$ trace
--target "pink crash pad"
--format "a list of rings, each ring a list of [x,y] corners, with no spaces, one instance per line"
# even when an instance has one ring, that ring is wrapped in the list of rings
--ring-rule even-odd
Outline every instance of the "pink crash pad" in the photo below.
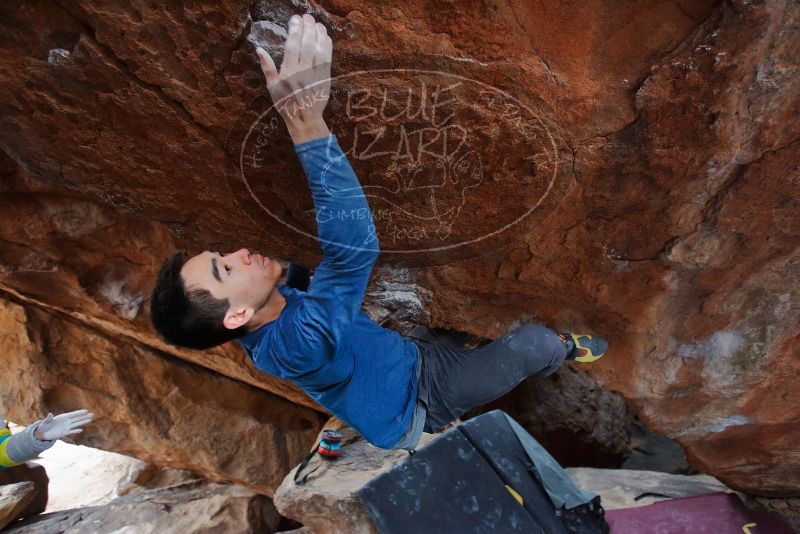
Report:
[[[796,534],[787,525],[780,520],[762,513],[752,511],[746,508],[735,494],[718,493],[707,495],[668,500],[641,507],[606,511],[606,519],[613,534],[721,534],[725,533],[776,534]]]

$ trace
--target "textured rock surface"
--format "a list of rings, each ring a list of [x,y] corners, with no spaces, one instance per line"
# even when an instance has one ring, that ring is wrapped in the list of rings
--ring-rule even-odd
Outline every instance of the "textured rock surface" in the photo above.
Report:
[[[426,4],[400,0],[390,8],[356,0],[327,0],[309,5],[335,36],[335,93],[328,115],[366,185],[398,195],[372,199],[385,252],[376,282],[384,310],[392,300],[436,326],[492,338],[529,319],[564,329],[604,332],[613,350],[602,364],[587,368],[602,384],[625,395],[648,425],[680,441],[694,464],[733,487],[764,495],[800,495],[800,396],[793,382],[800,371],[798,293],[800,286],[800,158],[799,11],[796,3],[783,1],[477,2]],[[144,351],[155,349],[298,402],[309,402],[293,388],[255,376],[234,347],[197,356],[158,345],[141,311],[158,257],[174,245],[225,250],[244,245],[285,258],[311,262],[318,248],[287,225],[306,231],[314,226],[310,200],[285,135],[274,134],[250,161],[259,179],[246,184],[225,166],[236,152],[227,135],[253,118],[242,114],[264,90],[252,53],[253,40],[275,50],[284,21],[297,7],[288,2],[229,2],[187,6],[101,2],[5,2],[0,9],[0,145],[24,170],[23,189],[3,189],[1,290],[49,313],[62,314]],[[478,98],[483,83],[494,98],[456,108],[451,122],[468,127],[472,152],[459,148],[457,163],[433,157],[422,160],[422,178],[437,178],[437,162],[448,168],[448,188],[421,197],[414,166],[392,167],[385,157],[355,149],[355,135],[386,126],[390,143],[404,139],[400,126],[424,128],[438,119],[355,115],[347,104],[348,90],[411,87],[407,73],[366,81],[343,75],[360,70],[404,67],[440,71],[416,79],[449,87],[454,74],[472,81],[452,91],[460,97]],[[393,215],[389,200],[419,207],[412,215]],[[96,214],[78,216],[62,206],[85,205]]]
[[[749,500],[749,504],[759,510],[769,513],[775,514],[779,516],[796,531],[800,532],[800,499],[796,498],[790,498],[786,499],[780,498],[775,498],[758,497]]]
[[[731,491],[726,486],[714,478],[706,475],[679,475],[650,471],[620,469],[616,470],[589,468],[569,468],[566,470],[577,486],[601,495],[603,507],[607,510],[642,506],[663,500]]]
[[[631,443],[632,453],[619,467],[623,469],[656,471],[675,474],[692,475],[698,473],[689,464],[684,451],[678,443],[662,435],[653,434],[637,420],[634,425],[634,431]]]
[[[306,483],[298,486],[294,482],[295,469],[287,475],[274,495],[274,504],[281,515],[297,521],[316,534],[334,534],[344,532],[355,534],[373,534],[377,531],[364,505],[356,493],[362,486],[409,455],[404,451],[387,451],[371,446],[362,439],[349,427],[338,428],[343,433],[346,453],[335,461],[326,461],[316,456],[302,473],[311,473]],[[432,435],[424,434],[420,447],[433,439]],[[329,424],[325,428],[337,428]]]
[[[82,406],[91,406],[97,418],[81,435],[81,443],[134,456],[162,466],[190,469],[212,479],[236,482],[270,496],[284,476],[299,460],[310,442],[318,432],[322,421],[314,411],[234,380],[206,372],[202,369],[117,338],[110,338],[59,316],[0,300],[0,347],[7,373],[15,379],[5,384],[0,403],[0,411],[12,421],[28,424],[29,413],[63,412]]]
[[[799,359],[796,333],[798,321],[798,185],[797,114],[798,109],[797,40],[786,37],[797,33],[798,11],[795,5],[768,2],[756,4],[734,2],[719,7],[679,48],[657,60],[631,93],[634,114],[627,124],[576,143],[575,178],[559,212],[502,254],[427,271],[425,286],[434,289],[433,321],[443,326],[500,333],[526,313],[561,328],[605,332],[613,348],[606,363],[586,368],[607,386],[625,394],[648,424],[683,443],[695,465],[736,488],[791,495],[800,492],[797,454],[800,432],[796,417],[800,403],[795,386]],[[450,280],[470,280],[458,288]]]
[[[108,534],[118,532],[133,532],[145,534],[178,534],[210,532],[272,533],[277,526],[279,518],[269,499],[237,486],[216,484],[206,481],[194,481],[117,498],[105,506],[87,507],[48,514],[26,520],[20,525],[8,531],[17,534],[57,534],[65,533]]]
[[[37,512],[54,512],[89,506],[98,506],[106,504],[118,496],[152,488],[169,486],[200,477],[188,471],[158,467],[135,458],[94,448],[71,444],[60,440],[30,463],[49,478],[49,485],[45,479],[48,501]],[[75,484],[76,479],[83,483]]]
[[[308,406],[317,407],[303,392],[291,384],[273,379],[255,370],[242,351],[232,345],[205,352],[180,350],[161,341],[151,329],[144,310],[147,296],[160,263],[168,252],[185,245],[160,224],[110,209],[101,203],[55,192],[53,183],[30,176],[4,155],[0,155],[0,209],[4,214],[0,228],[0,290],[50,312],[65,315],[89,328],[109,335],[122,337]]]
[[[37,514],[43,512],[48,505],[49,497],[49,484],[50,480],[45,468],[32,462],[25,463],[2,471],[0,471],[0,486],[22,482],[29,482],[33,483],[35,489],[34,493],[35,497],[28,504],[17,517],[25,517]]]
[[[36,493],[36,489],[33,482],[18,482],[16,483],[0,486],[0,529],[19,518],[27,506],[35,499]]]
[[[634,416],[623,398],[618,394],[606,390],[575,364],[570,364],[549,377],[542,379],[529,379],[504,398],[487,406],[486,410],[501,409],[510,415],[538,440],[563,466],[618,467],[631,453],[631,438],[634,421]]]

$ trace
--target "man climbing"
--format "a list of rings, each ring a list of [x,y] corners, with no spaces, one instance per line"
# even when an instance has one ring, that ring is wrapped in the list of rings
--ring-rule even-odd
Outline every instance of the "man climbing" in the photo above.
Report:
[[[440,343],[406,338],[371,321],[360,309],[367,284],[380,250],[370,208],[351,166],[322,118],[330,90],[331,39],[324,28],[309,15],[291,17],[280,72],[265,49],[256,50],[272,98],[285,123],[308,179],[317,213],[345,213],[351,216],[318,218],[317,224],[323,257],[306,292],[279,282],[283,269],[277,261],[244,249],[224,255],[209,250],[188,259],[183,250],[172,254],[162,265],[150,303],[154,327],[169,343],[202,350],[237,338],[260,371],[297,383],[316,401],[351,426],[377,447],[413,449],[424,430],[434,431],[471,409],[504,395],[528,376],[547,376],[560,367],[566,359],[590,362],[602,356],[608,345],[599,337],[556,333],[540,325],[525,324],[483,347],[471,350],[454,348]]]

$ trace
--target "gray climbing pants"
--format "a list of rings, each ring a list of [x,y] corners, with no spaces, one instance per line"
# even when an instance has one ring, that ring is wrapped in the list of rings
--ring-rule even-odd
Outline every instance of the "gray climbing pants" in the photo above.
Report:
[[[420,392],[419,399],[426,407],[427,415],[424,428],[425,432],[433,432],[459,417],[474,407],[487,403],[504,395],[529,376],[548,376],[557,370],[564,362],[567,354],[565,346],[555,332],[541,325],[524,324],[514,330],[483,346],[473,349],[458,348],[439,342],[408,336],[420,348],[421,356]]]

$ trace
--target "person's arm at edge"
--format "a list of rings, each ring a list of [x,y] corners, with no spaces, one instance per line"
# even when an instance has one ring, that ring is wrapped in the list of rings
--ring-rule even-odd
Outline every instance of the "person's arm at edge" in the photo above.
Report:
[[[35,436],[35,432],[40,421],[33,423],[15,435],[11,435],[9,430],[4,420],[0,417],[0,469],[11,467],[21,464],[28,460],[35,458],[42,452],[48,449],[54,444],[56,440],[40,440]]]

